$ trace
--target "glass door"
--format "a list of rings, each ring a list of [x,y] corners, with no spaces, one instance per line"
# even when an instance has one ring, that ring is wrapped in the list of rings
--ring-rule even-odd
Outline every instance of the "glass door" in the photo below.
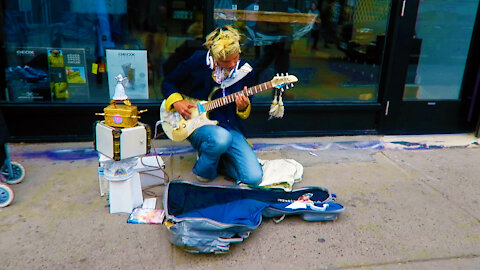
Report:
[[[385,110],[383,121],[383,128],[394,133],[449,133],[462,131],[461,119],[464,118],[462,104],[462,88],[470,47],[479,1],[461,0],[408,0],[402,2],[397,14],[400,18],[398,44],[394,45],[396,53],[392,58],[392,74],[389,78],[386,95],[384,100]],[[393,74],[399,74],[397,79]],[[405,71],[402,67],[407,66]]]

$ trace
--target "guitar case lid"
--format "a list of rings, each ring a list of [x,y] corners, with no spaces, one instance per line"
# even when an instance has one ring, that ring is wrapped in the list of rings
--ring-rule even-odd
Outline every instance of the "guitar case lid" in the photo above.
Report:
[[[215,186],[203,184],[196,184],[179,180],[168,182],[164,192],[164,206],[166,217],[165,224],[170,233],[170,242],[190,252],[199,253],[223,253],[228,252],[230,243],[240,242],[247,238],[251,232],[260,226],[263,217],[271,218],[286,215],[300,215],[305,221],[329,221],[337,219],[339,214],[344,211],[344,207],[335,201],[337,197],[326,189],[321,187],[307,187],[296,189],[290,192],[279,189],[263,189],[233,186]]]

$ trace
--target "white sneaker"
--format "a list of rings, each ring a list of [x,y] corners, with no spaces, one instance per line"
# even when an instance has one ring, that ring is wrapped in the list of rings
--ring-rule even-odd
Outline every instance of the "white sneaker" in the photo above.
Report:
[[[207,178],[202,177],[197,175],[195,175],[198,181],[202,182],[203,183],[207,183],[213,181]]]
[[[250,188],[248,185],[242,182],[238,183],[238,185],[239,187]]]

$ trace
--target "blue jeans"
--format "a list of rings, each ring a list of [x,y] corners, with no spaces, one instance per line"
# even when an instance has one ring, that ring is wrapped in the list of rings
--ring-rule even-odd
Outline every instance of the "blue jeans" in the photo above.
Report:
[[[262,168],[253,150],[244,137],[240,132],[233,130],[228,130],[222,127],[214,125],[206,125],[199,128],[192,133],[189,138],[190,143],[198,152],[199,157],[193,169],[193,173],[199,176],[209,179],[213,179],[218,176],[219,162],[223,166],[219,169],[230,177],[236,180],[237,184],[240,182],[253,186],[258,186],[262,179],[263,173]]]

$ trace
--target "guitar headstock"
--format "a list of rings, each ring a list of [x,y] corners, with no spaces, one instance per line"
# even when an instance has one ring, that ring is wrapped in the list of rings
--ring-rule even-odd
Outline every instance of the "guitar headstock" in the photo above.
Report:
[[[282,91],[284,86],[287,90],[289,87],[293,87],[293,83],[297,82],[298,80],[296,76],[292,75],[288,75],[288,73],[285,75],[278,75],[274,76],[271,82],[273,88],[282,89]]]

